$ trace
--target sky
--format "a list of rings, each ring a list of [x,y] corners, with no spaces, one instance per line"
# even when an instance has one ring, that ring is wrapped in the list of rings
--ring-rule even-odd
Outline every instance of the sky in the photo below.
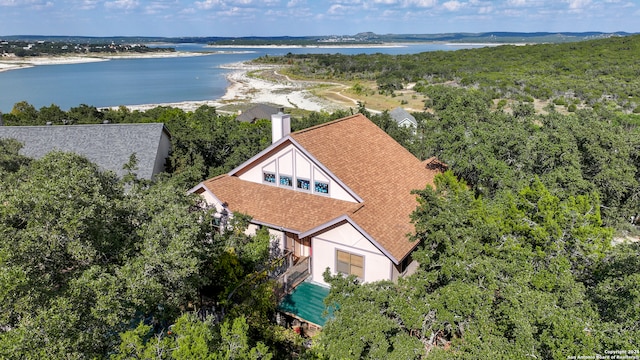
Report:
[[[163,36],[170,37],[193,36],[287,36],[352,35],[362,32],[373,32],[377,34],[430,34],[460,32],[474,33],[496,31],[523,32],[576,32],[591,31],[612,32],[617,31],[640,32],[640,0],[390,0],[125,0],[0,0],[0,35],[137,36]]]

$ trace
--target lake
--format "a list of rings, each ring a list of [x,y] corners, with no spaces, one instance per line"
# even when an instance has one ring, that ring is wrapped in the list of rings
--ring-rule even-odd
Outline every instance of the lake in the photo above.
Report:
[[[179,44],[170,46],[175,47],[177,51],[212,52],[205,56],[140,59],[121,59],[99,62],[62,65],[45,65],[24,69],[0,72],[0,112],[9,113],[16,102],[26,101],[38,109],[44,106],[57,105],[64,110],[83,104],[101,107],[193,101],[214,100],[224,96],[228,83],[226,76],[231,70],[221,68],[221,65],[250,60],[264,55],[275,56],[288,54],[314,53],[371,54],[375,53],[396,54],[407,54],[443,50],[447,51],[471,47],[440,44],[411,44],[395,47],[322,48],[306,47],[287,48],[281,47],[273,48],[212,48],[199,44]]]

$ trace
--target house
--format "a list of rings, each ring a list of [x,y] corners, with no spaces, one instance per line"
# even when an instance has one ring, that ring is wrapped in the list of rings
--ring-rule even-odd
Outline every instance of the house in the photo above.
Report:
[[[199,194],[221,214],[239,212],[250,215],[252,219],[249,232],[263,226],[268,228],[282,251],[293,256],[293,264],[306,263],[311,282],[326,285],[322,273],[328,268],[331,273],[353,274],[362,281],[395,280],[413,270],[416,265],[410,256],[417,244],[409,240],[407,235],[415,231],[409,217],[418,204],[412,191],[433,183],[433,178],[441,169],[428,167],[361,114],[354,115],[290,134],[290,115],[279,113],[272,117],[273,143],[264,150],[228,173],[205,181],[192,188],[189,192]]]
[[[21,142],[25,146],[19,151],[22,155],[34,158],[39,158],[54,150],[77,153],[84,156],[105,170],[110,170],[120,177],[127,173],[122,166],[128,163],[131,155],[135,154],[138,161],[136,174],[139,178],[150,179],[156,174],[165,171],[165,163],[170,151],[170,135],[163,123],[148,123],[146,124],[106,124],[84,125],[12,126],[0,126],[0,138],[12,138]]]
[[[258,104],[240,113],[236,118],[237,121],[253,123],[258,120],[265,119],[271,119],[271,115],[279,113],[279,109],[275,107],[263,104]]]
[[[388,113],[400,126],[408,127],[412,127],[413,129],[417,129],[417,120],[411,114],[401,107],[396,107]]]

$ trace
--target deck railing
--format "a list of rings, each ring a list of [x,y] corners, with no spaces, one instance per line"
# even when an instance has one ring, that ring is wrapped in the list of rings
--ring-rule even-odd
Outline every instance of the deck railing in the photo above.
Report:
[[[290,267],[278,278],[279,288],[277,292],[278,299],[282,297],[288,293],[299,284],[305,280],[309,276],[310,258],[308,257],[301,257],[294,261],[289,263],[294,263],[294,265]]]

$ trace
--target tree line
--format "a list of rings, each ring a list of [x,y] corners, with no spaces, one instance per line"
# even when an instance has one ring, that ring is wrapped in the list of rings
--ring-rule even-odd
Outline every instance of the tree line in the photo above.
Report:
[[[640,50],[640,35],[627,36],[568,43],[520,45],[508,45],[451,51],[439,51],[402,55],[372,54],[349,55],[335,54],[289,54],[279,57],[260,57],[258,62],[288,65],[287,70],[292,76],[326,80],[374,80],[381,90],[399,90],[411,83],[416,84],[415,90],[421,91],[430,85],[452,83],[462,87],[479,89],[493,99],[506,99],[531,102],[535,99],[548,100],[590,107],[603,107],[614,106],[626,112],[640,112],[640,83],[635,54]]]
[[[103,53],[111,54],[126,53],[142,53],[165,52],[174,52],[175,48],[159,47],[148,47],[147,45],[141,44],[106,42],[99,43],[89,42],[80,43],[76,42],[50,41],[39,40],[37,41],[11,40],[9,41],[0,41],[0,54],[12,54],[18,57],[43,56],[54,56],[74,54]]]

